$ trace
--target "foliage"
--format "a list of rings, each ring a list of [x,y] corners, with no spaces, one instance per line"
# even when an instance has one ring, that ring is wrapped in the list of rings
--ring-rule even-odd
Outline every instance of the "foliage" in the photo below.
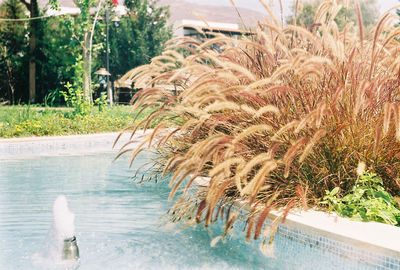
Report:
[[[338,197],[339,187],[334,188],[332,191],[326,191],[326,195],[322,203],[328,205],[330,211],[335,210],[339,215],[357,220],[366,221],[376,221],[394,225],[400,225],[400,211],[397,203],[393,197],[384,189],[382,180],[376,176],[376,174],[366,172],[356,181],[354,186],[350,190],[350,192],[342,198]]]
[[[27,93],[22,92],[21,89],[27,89],[27,81],[28,71],[27,65],[28,59],[28,40],[26,34],[27,22],[19,22],[5,21],[0,24],[0,98],[4,98],[14,103],[21,99],[26,97]],[[21,4],[19,0],[7,0],[0,4],[0,18],[10,19],[25,18],[25,7]]]
[[[399,75],[400,59],[396,57],[399,47],[396,37],[400,34],[400,30],[389,23],[390,16],[383,17],[376,26],[374,38],[366,39],[354,30],[339,31],[329,15],[338,7],[332,0],[323,3],[316,16],[330,19],[311,30],[294,25],[283,26],[271,14],[271,20],[259,25],[254,35],[239,40],[221,35],[203,43],[188,37],[177,39],[161,56],[153,58],[151,64],[136,68],[130,74],[136,85],[144,88],[136,96],[135,108],[145,108],[156,105],[160,107],[138,126],[144,128],[156,117],[160,117],[152,134],[132,154],[132,159],[146,145],[152,145],[165,156],[163,173],[171,173],[171,199],[178,190],[184,190],[170,212],[172,221],[203,222],[207,226],[223,216],[226,223],[225,234],[229,232],[240,214],[237,205],[242,205],[250,210],[246,215],[246,238],[262,236],[264,220],[271,209],[282,209],[282,221],[291,208],[305,208],[319,205],[326,191],[338,186],[346,195],[355,184],[357,164],[362,161],[382,178],[384,190],[393,195],[399,195],[400,155],[400,130]],[[191,188],[198,176],[210,177],[209,185],[197,191]],[[184,49],[188,52],[187,58],[176,51]],[[165,131],[163,127],[174,124],[176,128]],[[212,49],[216,43],[221,50]]]
[[[59,92],[67,81],[75,81],[76,73],[72,67],[76,64],[75,61],[78,60],[76,52],[78,47],[72,37],[72,30],[66,22],[66,16],[40,19],[36,24],[36,48],[35,52],[36,70],[36,99],[40,101],[51,96],[54,105],[64,103]],[[0,43],[4,44],[2,56],[7,56],[1,60],[0,69],[4,69],[0,74],[0,78],[3,74],[5,79],[0,81],[0,98],[4,98],[10,100],[14,103],[21,102],[26,102],[28,98],[28,36],[29,30],[27,22],[1,22],[0,27],[1,36]],[[0,17],[17,19],[26,18],[26,8],[20,1],[10,0],[1,4],[5,13],[9,9],[14,10],[16,14],[5,14]],[[8,89],[8,92],[13,88],[15,92],[14,100],[9,93],[4,93],[2,89]],[[5,70],[7,67],[11,72]]]
[[[75,94],[79,93],[83,97],[76,98],[83,101],[80,104],[85,107],[91,107],[83,103],[89,103],[89,101],[84,102],[83,91],[84,83],[83,79],[84,69],[83,51],[84,47],[83,45],[86,28],[89,27],[89,21],[85,20],[84,13],[76,16],[67,15],[58,17],[48,18],[44,20],[44,27],[49,30],[44,33],[43,40],[41,45],[42,57],[41,61],[42,65],[40,85],[43,93],[42,97],[51,96],[55,99],[57,104],[64,104],[65,96],[64,94],[69,92],[71,86]],[[93,4],[81,2],[82,5]],[[67,83],[71,83],[70,87],[65,86]],[[70,99],[66,104],[71,105]],[[77,103],[73,106],[81,111],[76,107]],[[65,91],[66,87],[68,88],[66,93]]]
[[[66,101],[67,105],[71,106],[74,108],[74,112],[77,114],[85,115],[90,113],[91,108],[91,104],[84,99],[83,92],[81,88],[74,86],[68,82],[67,82],[66,86],[65,84],[66,91],[61,91],[61,93]]]
[[[130,0],[124,2],[128,9],[128,15],[120,18],[118,25],[111,22],[109,28],[110,52],[110,65],[111,81],[115,81],[129,70],[133,68],[150,62],[151,58],[161,54],[166,42],[172,37],[172,30],[171,26],[167,26],[167,20],[169,16],[168,8],[156,6],[156,1],[147,0],[134,1]],[[104,45],[96,62],[104,64],[106,51]],[[98,33],[105,33],[105,30],[100,30]],[[104,21],[101,27],[104,28]]]
[[[77,88],[82,88],[82,70],[83,66],[81,53],[82,49],[79,45],[79,43],[74,37],[74,29],[72,24],[74,19],[68,16],[62,16],[43,19],[43,28],[47,30],[44,34],[40,44],[41,54],[38,60],[40,73],[38,75],[38,95],[39,100],[46,99],[53,99],[53,105],[60,105],[65,104],[61,91],[65,90],[65,83],[70,82]]]
[[[99,96],[101,97],[96,98],[94,101],[94,105],[98,107],[99,111],[103,111],[108,109],[108,104],[106,94],[105,96],[104,92]]]
[[[303,25],[309,27],[314,24],[316,12],[323,0],[310,0],[305,2],[301,9],[296,12],[296,8],[295,4],[292,8],[293,10],[293,14],[297,13],[296,21],[298,25]],[[352,1],[342,2],[343,6],[338,12],[334,20],[340,30],[343,30],[346,25],[351,22],[357,25],[357,13]],[[374,26],[377,20],[376,12],[378,9],[376,0],[360,0],[360,9],[362,14],[363,24],[366,29],[370,29],[373,25]],[[288,18],[288,23],[293,24],[295,18],[293,16]]]
[[[35,28],[36,34],[35,38],[36,42],[35,58],[36,64],[36,100],[41,101],[45,99],[48,101],[50,96],[54,105],[64,104],[64,102],[59,91],[64,88],[64,84],[68,81],[74,81],[74,85],[79,83],[79,70],[75,70],[76,62],[83,60],[79,56],[79,47],[73,36],[74,29],[71,25],[72,18],[69,16],[61,16],[59,17],[50,17],[37,20]],[[4,79],[0,83],[0,98],[4,98],[10,100],[14,103],[21,102],[26,102],[28,98],[28,64],[29,60],[28,49],[28,34],[30,30],[27,22],[2,22],[0,26],[2,35],[0,43],[4,43],[2,57],[0,68],[4,68],[0,76],[4,75]],[[4,13],[8,10],[14,10],[14,15],[6,13],[2,17],[17,19],[26,18],[26,8],[20,1],[10,0],[2,4]],[[15,98],[10,97],[12,88],[15,93]],[[7,93],[3,93],[3,89],[9,89]]]
[[[31,106],[26,105],[24,106],[0,106],[0,138],[39,136],[49,136],[62,135],[83,134],[109,132],[113,132],[118,131],[125,127],[134,123],[133,118],[136,113],[132,114],[132,110],[131,106],[114,106],[104,110],[100,111],[94,108],[92,114],[85,115],[75,114],[71,108],[55,108]],[[148,110],[135,120],[137,124],[152,111]]]
[[[89,8],[96,4],[91,0],[84,0],[76,2],[82,10],[81,14],[74,16],[68,15],[44,18],[37,21],[35,61],[36,61],[36,100],[51,105],[64,105],[64,99],[60,91],[64,91],[66,82],[70,82],[75,89],[83,89],[84,85],[85,61],[88,62],[88,56],[84,60],[85,42],[85,35],[91,31],[94,16],[88,13]],[[120,26],[116,28],[111,22],[110,29],[110,68],[112,72],[112,81],[116,79],[130,69],[149,62],[151,58],[161,53],[166,41],[170,38],[172,33],[171,28],[166,26],[168,15],[168,7],[160,7],[155,5],[155,1],[141,0],[143,1],[127,1],[130,10],[128,16],[121,17]],[[9,100],[15,103],[28,101],[28,64],[29,60],[28,27],[28,22],[1,22],[0,27],[0,101]],[[97,24],[93,33],[92,58],[92,73],[105,64],[105,20]],[[0,5],[1,18],[26,18],[26,7],[18,0],[8,0]],[[58,1],[52,0],[52,7],[57,6]],[[107,1],[108,8],[112,10],[111,3]],[[98,77],[91,74],[95,81]],[[99,15],[104,15],[104,8]],[[42,9],[41,14],[46,11]]]

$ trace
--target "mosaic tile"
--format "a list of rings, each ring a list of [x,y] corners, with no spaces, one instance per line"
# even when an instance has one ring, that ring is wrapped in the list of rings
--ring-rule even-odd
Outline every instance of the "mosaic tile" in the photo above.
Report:
[[[381,254],[370,252],[343,242],[312,234],[306,233],[296,229],[280,224],[275,237],[276,244],[281,246],[280,249],[287,250],[290,260],[295,260],[300,269],[342,269],[341,266],[346,265],[346,269],[374,269],[391,270],[395,269],[400,270],[400,259],[386,256]],[[324,259],[320,260],[322,256]]]

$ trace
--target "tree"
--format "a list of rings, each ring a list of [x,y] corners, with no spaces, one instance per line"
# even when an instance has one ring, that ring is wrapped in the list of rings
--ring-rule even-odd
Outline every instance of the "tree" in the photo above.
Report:
[[[156,1],[140,0],[125,0],[125,4],[128,9],[128,14],[120,19],[118,27],[111,25],[110,34],[110,65],[111,81],[114,81],[131,69],[140,65],[147,64],[155,56],[159,55],[165,47],[165,42],[172,37],[172,27],[166,25],[169,17],[169,12],[168,7],[160,7],[156,5]],[[104,66],[106,52],[104,47],[99,56],[97,62]],[[104,30],[97,33],[104,33]]]
[[[100,9],[94,14],[89,11],[95,4],[94,0],[76,0],[76,5],[80,7],[81,13],[75,16],[60,16],[38,19],[33,36],[31,29],[31,20],[21,21],[3,21],[0,25],[0,98],[15,102],[32,100],[33,95],[36,102],[51,98],[53,104],[62,102],[60,92],[65,90],[65,86],[69,81],[75,90],[82,92],[85,100],[90,104],[92,70],[96,70],[100,65],[104,66],[105,44],[104,22],[95,23],[95,18],[101,16],[106,4],[110,10],[114,3],[103,0],[96,2]],[[151,58],[161,53],[167,40],[172,36],[172,27],[167,27],[168,9],[164,7],[157,7],[154,1],[142,0],[132,1],[125,1],[129,9],[128,15],[121,18],[120,27],[110,27],[111,81],[136,66],[148,63]],[[21,4],[23,0],[7,0],[0,5],[0,18],[27,19],[26,8],[30,3]],[[34,68],[35,72],[34,91],[26,92],[33,78],[28,79]],[[54,7],[58,3],[51,0]],[[32,43],[35,49],[33,54]]]
[[[82,48],[80,42],[74,38],[74,28],[72,22],[73,18],[61,17],[50,17],[43,20],[43,28],[46,29],[41,40],[40,49],[37,61],[38,63],[37,85],[38,95],[38,100],[45,100],[52,104],[58,104],[63,103],[63,99],[59,91],[65,90],[65,84],[72,81],[76,87],[82,88]]]
[[[23,98],[25,94],[23,90],[27,88],[27,80],[23,77],[26,76],[28,71],[27,67],[28,53],[28,41],[26,35],[26,31],[27,23],[24,21],[3,21],[0,25],[0,97],[2,97],[14,104],[19,100]],[[6,19],[11,19],[13,20],[26,18],[24,6],[17,0],[7,0],[0,5],[0,17]]]
[[[305,2],[301,10],[297,12],[297,18],[296,23],[299,25],[303,25],[307,27],[311,26],[314,22],[314,17],[317,10],[319,6],[324,0],[310,0]],[[363,19],[363,24],[366,29],[368,29],[375,24],[377,20],[376,11],[378,9],[376,0],[360,0],[360,7]],[[352,22],[357,23],[357,17],[355,8],[351,1],[348,1],[348,6],[344,5],[337,15],[335,21],[341,31],[347,23]],[[293,24],[294,20],[294,16],[288,17],[287,23]],[[292,6],[294,15],[296,7]]]
[[[71,38],[70,40],[71,46],[81,48],[77,51],[72,48],[75,61],[70,67],[72,67],[74,73],[72,85],[77,90],[82,91],[84,103],[92,103],[91,95],[92,51],[94,28],[99,13],[104,5],[110,5],[109,0],[101,0],[96,2],[95,0],[74,0],[74,4],[80,9],[80,14],[73,16],[64,16],[64,23],[67,27],[67,32],[70,33]],[[90,13],[92,8],[98,8],[94,15]],[[53,6],[58,5],[58,2],[54,2]]]
[[[75,22],[75,29],[79,30],[74,33],[76,39],[81,42],[82,51],[83,73],[83,92],[84,98],[87,102],[91,102],[91,71],[92,45],[93,31],[92,22],[90,14],[90,8],[95,7],[95,0],[74,0],[75,5],[80,9],[80,13],[74,22]],[[100,9],[104,1],[100,1],[98,8]],[[76,24],[78,21],[79,25]]]
[[[31,0],[28,2],[25,0],[20,0],[21,3],[24,4],[29,12],[31,20],[29,22],[29,102],[35,102],[36,88],[36,64],[37,42],[37,36],[39,29],[39,21],[32,18],[38,18],[39,14],[38,0]]]

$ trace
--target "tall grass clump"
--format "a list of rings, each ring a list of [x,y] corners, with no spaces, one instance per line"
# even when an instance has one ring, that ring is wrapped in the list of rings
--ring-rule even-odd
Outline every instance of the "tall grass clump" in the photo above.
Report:
[[[203,223],[207,226],[218,219],[225,220],[225,234],[230,231],[235,222],[243,213],[241,205],[250,210],[245,214],[246,238],[259,238],[276,229],[276,223],[268,230],[263,230],[264,220],[272,209],[282,209],[281,222],[292,208],[322,207],[320,203],[326,191],[338,187],[344,195],[354,186],[358,178],[357,168],[360,163],[366,164],[366,169],[377,174],[382,180],[382,185],[392,196],[400,195],[400,72],[399,43],[400,27],[396,28],[394,15],[386,12],[370,35],[365,34],[362,25],[348,25],[340,32],[333,19],[341,7],[334,1],[326,1],[318,8],[313,26],[306,29],[295,25],[284,25],[270,13],[271,21],[261,22],[253,34],[239,40],[221,35],[203,42],[187,37],[174,39],[162,56],[153,58],[151,64],[136,68],[127,76],[144,88],[134,97],[136,107],[142,109],[157,105],[158,109],[134,129],[145,128],[157,118],[154,132],[136,149],[132,149],[132,161],[142,148],[153,146],[163,154],[163,174],[171,173],[171,198],[177,193],[179,197],[170,212],[173,220],[185,220],[191,223]],[[209,185],[194,190],[194,180],[201,176],[210,177]],[[129,151],[128,145],[120,151]],[[164,126],[176,126],[166,130]]]

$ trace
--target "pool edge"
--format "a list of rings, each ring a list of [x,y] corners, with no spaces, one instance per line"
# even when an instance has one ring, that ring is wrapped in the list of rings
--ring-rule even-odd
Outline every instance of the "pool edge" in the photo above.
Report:
[[[13,158],[23,158],[29,156],[34,156],[70,154],[105,152],[118,152],[121,147],[127,142],[131,140],[134,143],[129,147],[134,147],[141,141],[142,137],[150,134],[153,130],[147,130],[145,131],[139,130],[131,139],[131,133],[123,133],[115,147],[113,147],[115,140],[120,133],[119,132],[75,135],[60,136],[38,137],[32,137],[0,139],[0,159]]]

